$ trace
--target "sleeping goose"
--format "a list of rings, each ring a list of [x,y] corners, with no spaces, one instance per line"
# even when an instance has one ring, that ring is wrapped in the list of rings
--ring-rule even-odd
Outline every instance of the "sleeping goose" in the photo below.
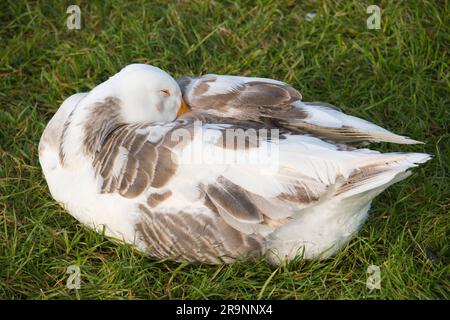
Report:
[[[413,144],[421,142],[398,135],[365,120],[345,114],[333,105],[321,102],[302,102],[302,96],[298,91],[287,84],[273,79],[210,74],[199,77],[184,77],[176,79],[181,89],[183,98],[191,110],[204,120],[223,118],[249,120],[262,123],[295,132],[312,134],[326,140],[349,144],[376,142],[389,142],[403,144]]]
[[[211,264],[230,263],[238,259],[248,259],[263,256],[276,265],[300,255],[306,259],[326,259],[343,247],[361,227],[367,218],[372,199],[392,184],[410,175],[409,169],[428,160],[430,155],[419,153],[382,153],[365,149],[344,149],[337,143],[301,132],[281,131],[260,121],[226,117],[202,122],[186,113],[176,118],[184,110],[181,88],[170,75],[153,66],[137,64],[128,66],[89,92],[74,95],[65,100],[44,130],[39,145],[39,159],[52,196],[76,219],[91,228],[131,244],[151,257]],[[327,109],[322,113],[313,113],[303,118],[316,124],[328,120]],[[365,125],[357,129],[380,128],[355,118]],[[340,112],[343,123],[349,118]]]

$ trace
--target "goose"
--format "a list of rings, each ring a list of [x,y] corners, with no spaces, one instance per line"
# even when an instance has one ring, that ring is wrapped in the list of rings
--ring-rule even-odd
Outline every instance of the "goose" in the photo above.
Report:
[[[255,100],[255,105],[264,104],[264,115],[273,112],[275,121],[286,120],[284,129],[257,119],[236,115],[236,110],[230,110],[227,115],[202,113],[199,109],[186,112],[185,98],[188,105],[194,105],[196,86],[193,94],[163,70],[150,65],[131,64],[87,93],[78,93],[66,99],[45,127],[39,143],[39,160],[52,197],[80,222],[92,229],[132,245],[152,258],[210,264],[232,263],[237,260],[264,258],[275,266],[300,256],[306,259],[328,259],[346,245],[359,230],[367,219],[371,201],[386,188],[410,175],[410,169],[430,159],[430,155],[422,153],[382,153],[364,148],[346,147],[345,143],[351,135],[338,130],[353,122],[352,130],[359,133],[356,140],[396,140],[407,143],[413,141],[389,133],[377,126],[324,106],[315,111],[312,105],[301,105],[302,122],[318,128],[323,122],[322,134],[304,129],[286,130],[297,123],[290,121],[289,110],[277,113],[269,108],[293,110],[287,104],[300,99],[294,90],[274,80],[274,90],[263,91],[265,84],[250,92],[247,100],[241,97],[233,102],[233,108],[238,109],[238,102]],[[284,104],[265,104],[280,87],[291,94]],[[323,131],[335,123],[333,134],[329,136]],[[210,81],[209,88],[216,89]],[[211,100],[212,107],[218,106]]]

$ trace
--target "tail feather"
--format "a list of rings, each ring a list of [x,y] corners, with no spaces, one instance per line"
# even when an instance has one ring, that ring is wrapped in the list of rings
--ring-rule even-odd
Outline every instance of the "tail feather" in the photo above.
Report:
[[[401,144],[420,144],[424,143],[405,136],[395,134],[387,130],[368,121],[343,113],[337,108],[328,104],[317,102],[306,102],[296,101],[292,105],[299,110],[301,110],[304,117],[283,117],[278,119],[281,125],[294,131],[305,132],[320,136],[324,138],[339,142],[348,143],[373,142],[385,142]]]
[[[410,173],[408,169],[416,166],[427,161],[432,157],[428,154],[422,153],[388,153],[375,155],[373,159],[369,159],[364,165],[350,175],[346,181],[336,189],[335,196],[339,196],[344,198],[370,191],[375,191],[373,197],[374,197],[391,185],[406,178]]]

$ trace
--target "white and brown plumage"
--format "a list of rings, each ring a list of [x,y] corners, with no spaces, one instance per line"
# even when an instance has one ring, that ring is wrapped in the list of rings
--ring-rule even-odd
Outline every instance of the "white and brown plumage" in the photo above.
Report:
[[[337,142],[351,144],[363,142],[389,142],[403,144],[414,144],[419,142],[406,137],[397,135],[374,124],[356,117],[345,114],[333,105],[321,102],[302,102],[302,95],[295,89],[283,82],[271,79],[222,75],[209,74],[199,77],[183,77],[177,80],[180,86],[184,100],[193,111],[202,115],[203,118],[213,117],[242,120],[248,120],[298,133],[311,134],[320,138]]]
[[[366,149],[344,148],[351,135],[338,130],[330,136],[321,133],[316,137],[310,127],[287,130],[295,124],[306,123],[318,128],[323,120],[329,126],[331,116],[342,120],[341,129],[355,119],[354,132],[359,132],[355,141],[375,141],[389,133],[378,128],[377,135],[370,135],[371,129],[379,127],[344,114],[335,115],[328,106],[319,106],[317,112],[311,111],[312,106],[296,110],[300,96],[295,90],[279,82],[263,79],[254,80],[236,99],[236,90],[208,91],[207,102],[201,96],[214,86],[210,83],[201,90],[182,82],[183,95],[194,111],[174,120],[182,101],[180,88],[171,77],[159,69],[144,65],[130,65],[88,93],[74,95],[65,101],[45,129],[39,147],[40,162],[53,197],[81,222],[95,229],[105,229],[106,234],[136,245],[141,250],[155,257],[215,264],[265,254],[275,265],[285,258],[291,259],[300,252],[306,258],[329,257],[345,245],[366,219],[371,200],[390,185],[406,177],[408,169],[429,159],[428,154],[412,153],[392,153],[384,154]],[[222,139],[229,130],[253,129],[256,133],[242,146],[224,144]],[[222,160],[239,157],[258,159],[260,151],[277,150],[274,158],[265,164]],[[276,125],[285,126],[278,139],[271,134],[259,133]],[[199,108],[213,103],[210,111],[204,112]],[[409,142],[413,141],[391,134],[391,138]],[[216,111],[229,106],[226,116]],[[262,121],[267,114],[272,119],[270,123]],[[284,99],[278,92],[285,90]],[[212,91],[219,95],[213,100]],[[294,121],[298,114],[302,121]],[[198,118],[206,120],[198,125]],[[200,161],[192,160],[200,154]]]

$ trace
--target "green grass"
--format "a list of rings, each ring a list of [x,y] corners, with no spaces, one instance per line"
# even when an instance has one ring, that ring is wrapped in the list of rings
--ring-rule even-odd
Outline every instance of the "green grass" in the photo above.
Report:
[[[178,1],[168,4],[164,1],[149,3],[142,1],[132,3],[77,1],[82,10],[82,29],[69,31],[66,27],[66,9],[71,1],[34,1],[29,3],[11,0],[0,3],[0,298],[5,299],[117,299],[223,298],[302,299],[450,299],[449,236],[450,215],[449,142],[449,3],[445,1],[376,1],[382,8],[381,30],[368,30],[366,8],[373,2],[347,1],[337,4],[332,1],[307,1],[299,5],[294,1],[228,1]],[[187,265],[149,259],[128,246],[114,242],[83,227],[52,200],[38,164],[37,145],[45,125],[65,98],[74,93],[89,90],[126,65],[134,62],[149,63],[166,70],[174,76],[197,75],[207,72],[271,77],[288,82],[301,91],[306,101],[319,100],[336,104],[348,113],[367,119],[394,131],[427,142],[417,146],[373,145],[377,150],[427,152],[434,155],[433,160],[414,170],[414,176],[391,187],[374,201],[370,218],[357,237],[338,256],[326,261],[299,261],[275,269],[262,260],[255,263],[238,263],[228,266]],[[81,266],[81,290],[68,290],[66,268],[72,264]],[[367,266],[378,265],[381,271],[381,290],[366,289]],[[310,23],[303,18],[311,10],[318,13]]]

